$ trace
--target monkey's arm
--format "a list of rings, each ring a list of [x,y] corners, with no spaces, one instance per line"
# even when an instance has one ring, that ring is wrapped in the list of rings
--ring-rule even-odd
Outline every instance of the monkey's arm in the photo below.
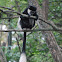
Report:
[[[36,15],[36,19],[35,19],[37,22],[38,17],[37,13]]]
[[[34,16],[36,17],[35,21],[37,21],[38,17],[37,12]]]

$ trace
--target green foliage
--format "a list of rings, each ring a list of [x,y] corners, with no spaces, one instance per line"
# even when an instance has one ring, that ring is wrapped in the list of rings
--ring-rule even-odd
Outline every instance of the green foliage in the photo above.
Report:
[[[31,33],[31,34],[27,36],[26,49],[27,59],[28,57],[28,62],[54,62],[54,61],[51,55],[47,45],[45,41],[46,40],[41,38],[43,37],[44,38],[42,34],[41,32],[35,32]],[[53,21],[54,23],[58,23],[62,24],[62,3],[60,1],[62,0],[49,0],[49,10],[48,19]],[[14,41],[13,39],[12,44],[12,45],[16,44],[16,47],[10,50],[9,51],[8,47],[12,47],[13,46],[9,46],[6,48],[7,47],[2,47],[3,51],[5,51],[5,54],[7,58],[7,61],[13,61],[11,62],[15,61],[18,62],[20,57],[20,53],[17,45],[17,41]],[[13,10],[18,11],[18,9],[15,3],[15,0],[0,0],[0,6],[2,6],[10,8],[12,7],[12,9],[15,9]],[[54,35],[59,46],[62,46],[62,33],[57,32],[53,32]],[[22,12],[27,6],[28,5],[27,0],[16,0],[19,1],[18,3],[20,7],[21,11],[19,12]],[[17,22],[18,18],[14,18],[16,19],[11,19],[11,23],[10,24],[13,29],[18,29],[17,26]],[[4,22],[8,27],[8,21],[6,19],[2,20],[0,18],[0,23],[4,21]],[[40,5],[41,8],[42,6],[42,0],[38,0],[38,1]],[[7,15],[3,13],[2,14],[2,18],[5,17],[7,17]],[[21,48],[22,46],[22,39],[21,42],[18,38],[20,45]],[[24,37],[19,33],[17,34],[21,37]],[[1,8],[0,9],[7,10],[9,9],[5,9]],[[14,14],[12,15],[16,15],[18,14]],[[16,38],[16,35],[12,35],[15,36]],[[57,1],[59,2],[56,2]]]
[[[6,55],[7,59],[7,61],[12,61],[10,62],[17,61],[15,62],[19,61],[20,53],[17,46],[16,48],[15,46],[15,48],[11,50],[11,51],[7,49]]]

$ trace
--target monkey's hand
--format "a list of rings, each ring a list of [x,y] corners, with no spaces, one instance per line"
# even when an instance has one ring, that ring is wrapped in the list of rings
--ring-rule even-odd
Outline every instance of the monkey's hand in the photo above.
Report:
[[[36,19],[35,20],[39,19],[38,18],[38,15],[36,15]]]
[[[20,14],[20,18],[23,18],[25,16],[21,15]]]

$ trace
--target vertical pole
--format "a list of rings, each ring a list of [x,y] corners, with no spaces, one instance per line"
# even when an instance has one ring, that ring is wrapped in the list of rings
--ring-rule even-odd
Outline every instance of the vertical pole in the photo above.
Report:
[[[11,47],[10,47],[12,44],[12,32],[8,32],[8,42],[9,50],[11,50]],[[11,19],[8,20],[9,24],[9,30],[11,27],[10,23]]]

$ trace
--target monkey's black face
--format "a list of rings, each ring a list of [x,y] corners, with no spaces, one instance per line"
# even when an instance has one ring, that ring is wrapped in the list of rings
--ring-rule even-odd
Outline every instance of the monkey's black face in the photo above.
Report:
[[[27,11],[29,15],[33,15],[37,12],[29,9]]]
[[[32,6],[29,6],[27,10],[27,11],[29,15],[34,15],[36,12],[36,7]]]

